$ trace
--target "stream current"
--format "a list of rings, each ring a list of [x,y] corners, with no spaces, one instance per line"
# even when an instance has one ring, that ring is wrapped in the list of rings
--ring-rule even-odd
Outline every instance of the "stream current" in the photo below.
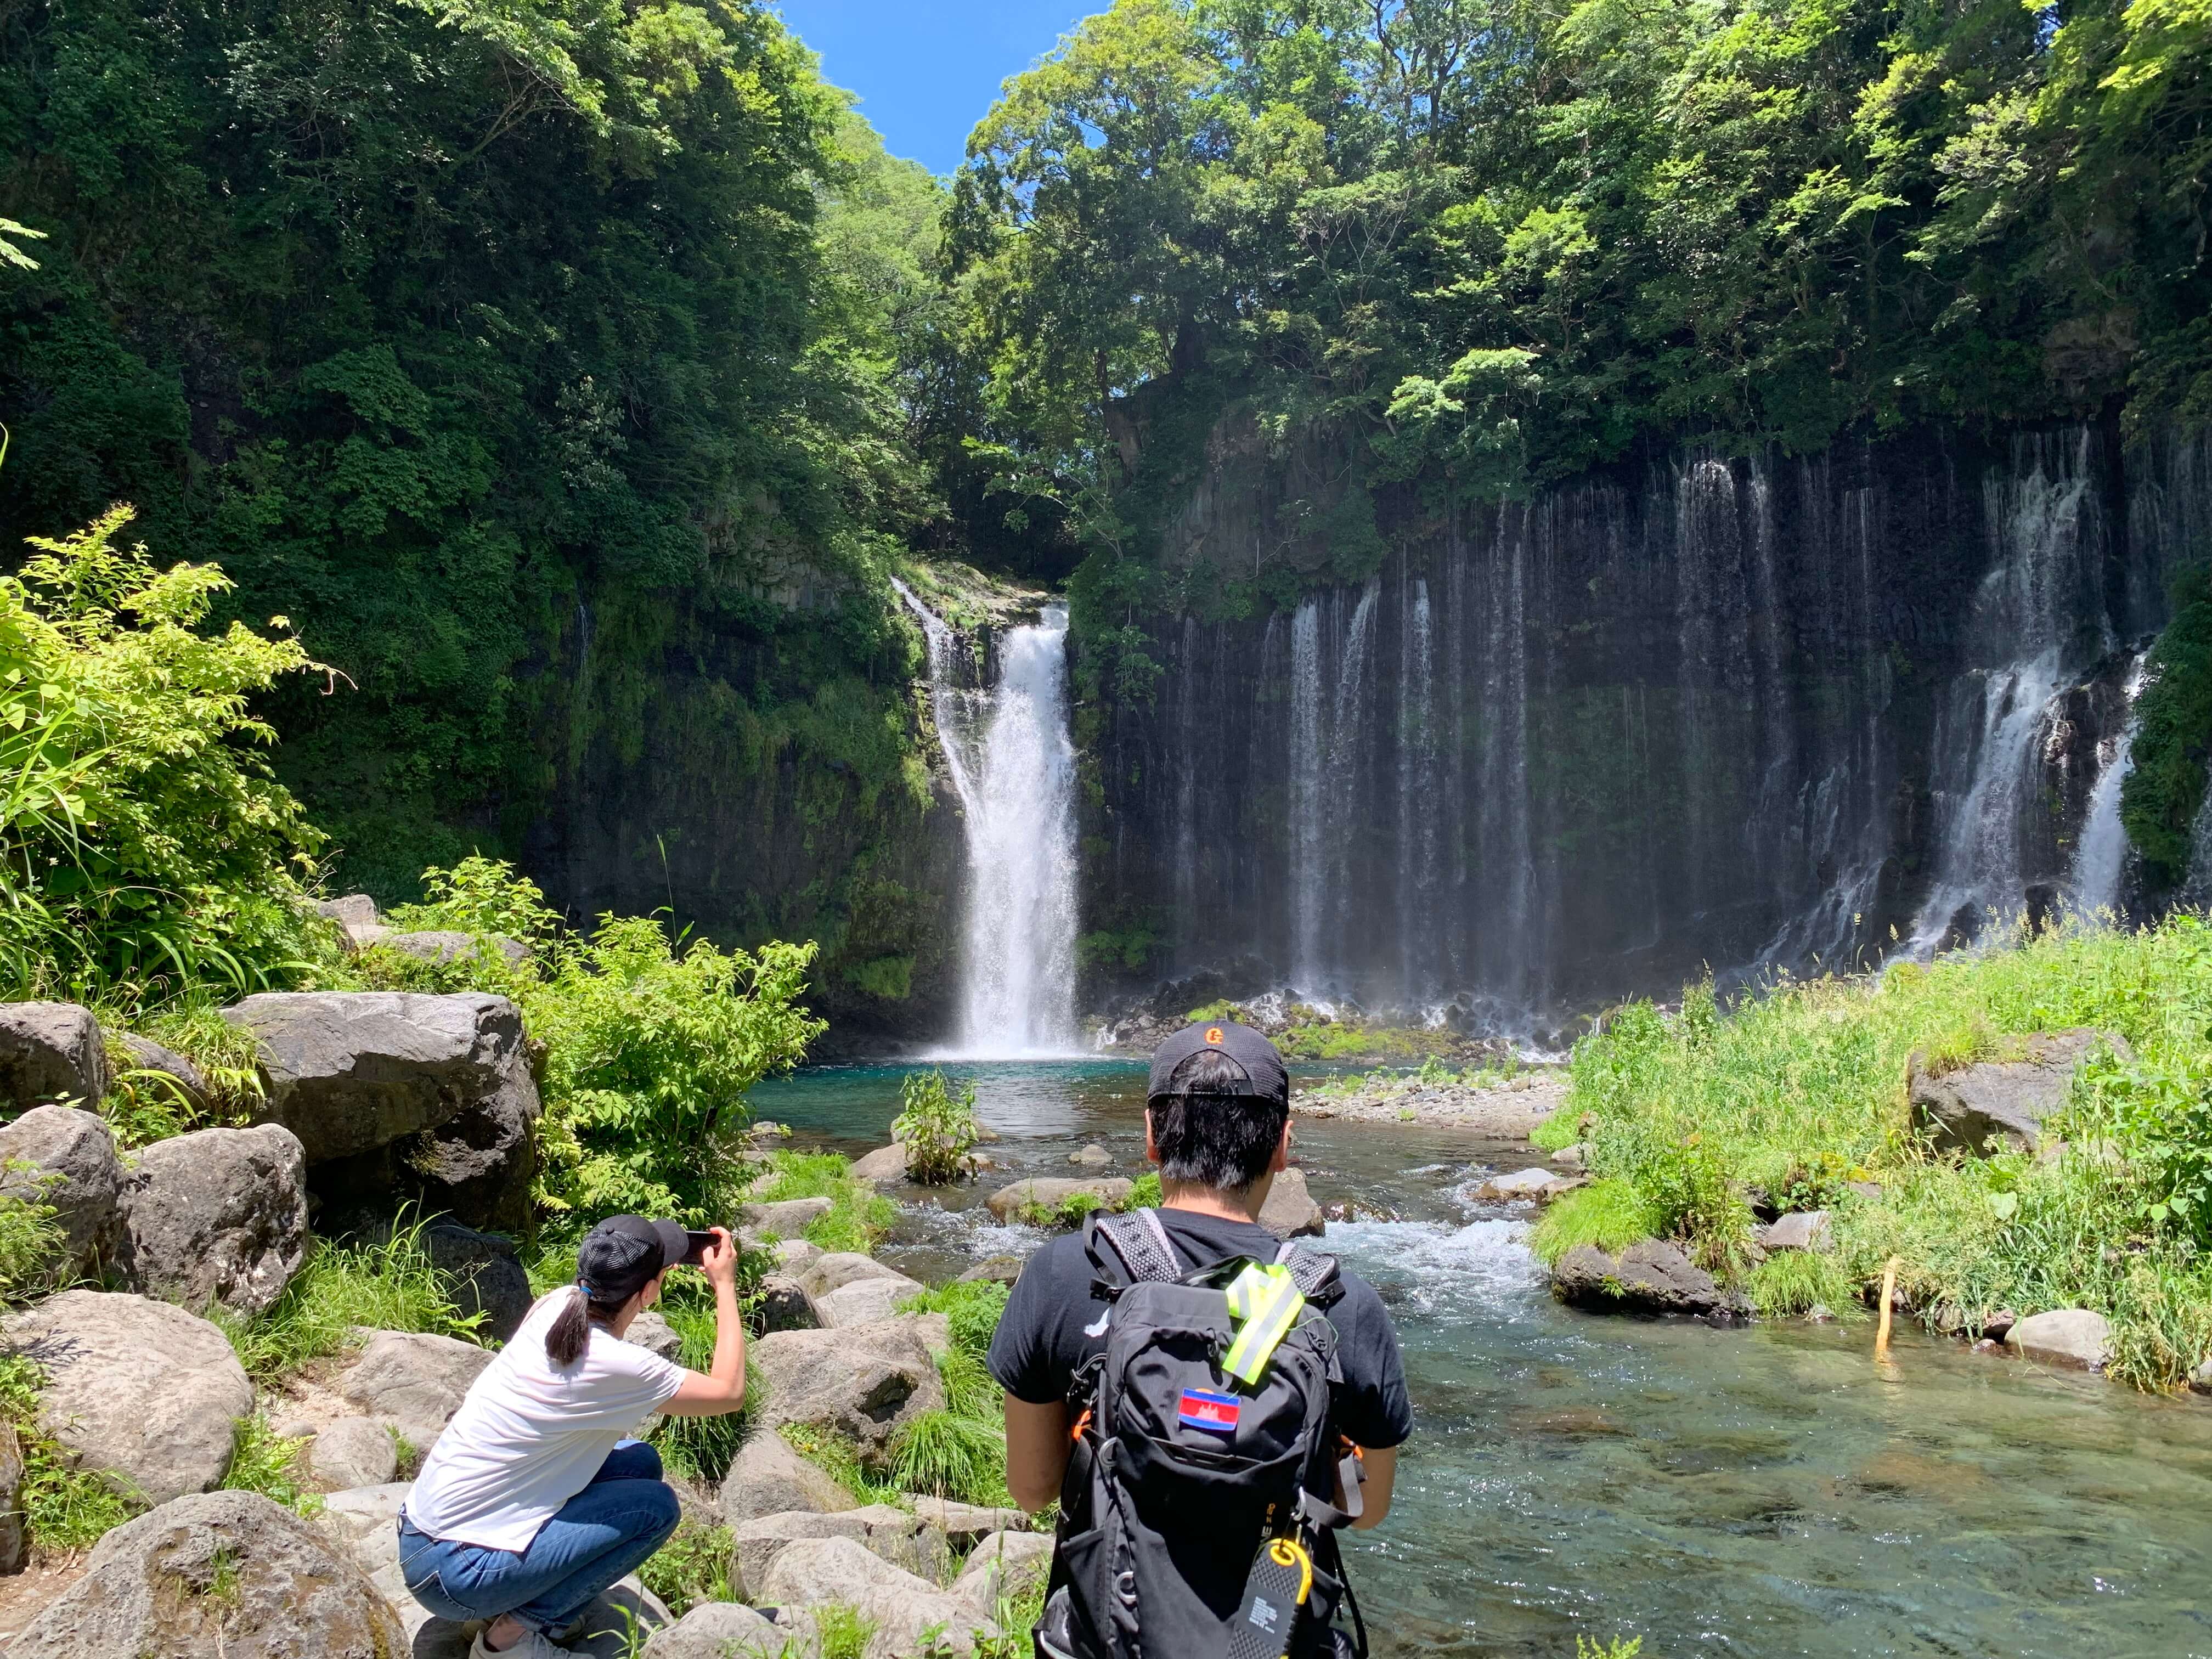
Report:
[[[1523,1242],[1530,1211],[1473,1201],[1482,1173],[1534,1162],[1531,1150],[1439,1128],[1296,1119],[1295,1152],[1322,1203],[1347,1200],[1393,1218],[1334,1224],[1318,1244],[1376,1285],[1397,1323],[1418,1419],[1389,1521],[1376,1532],[1346,1535],[1346,1551],[1377,1655],[1565,1656],[1577,1637],[1642,1636],[1645,1659],[1705,1655],[2016,1655],[2055,1659],[2212,1656],[2212,1409],[1991,1358],[1906,1330],[1877,1370],[1869,1325],[1759,1324],[1746,1329],[1580,1315],[1554,1304]],[[1081,1175],[1066,1155],[1096,1140],[1129,1176],[1141,1173],[1143,1066],[1124,1061],[949,1064],[977,1084],[979,1117],[1002,1138],[983,1148],[1007,1169],[950,1193],[900,1192],[901,1222],[880,1255],[921,1279],[940,1279],[989,1255],[1033,1249],[1043,1235],[994,1223],[981,1199],[1018,1176]],[[884,1142],[903,1066],[815,1067],[754,1091],[755,1115],[791,1123],[796,1142],[858,1152]]]

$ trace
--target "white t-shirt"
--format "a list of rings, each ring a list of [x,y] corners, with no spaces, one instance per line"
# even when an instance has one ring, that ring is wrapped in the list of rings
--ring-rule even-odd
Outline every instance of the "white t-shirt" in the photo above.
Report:
[[[682,1367],[592,1326],[585,1351],[571,1366],[556,1366],[545,1351],[544,1334],[574,1293],[566,1287],[539,1299],[513,1338],[478,1376],[426,1459],[405,1502],[406,1516],[418,1529],[434,1538],[518,1552],[526,1549],[545,1521],[588,1484],[619,1440],[633,1433],[677,1393],[687,1375]]]

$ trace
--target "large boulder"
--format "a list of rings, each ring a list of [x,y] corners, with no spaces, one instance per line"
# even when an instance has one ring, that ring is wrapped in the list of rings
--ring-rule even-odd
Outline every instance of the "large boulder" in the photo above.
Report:
[[[769,1274],[761,1280],[758,1304],[763,1334],[784,1330],[805,1330],[823,1328],[826,1322],[800,1279],[783,1274]]]
[[[869,1534],[868,1511],[855,1508],[839,1511],[793,1510],[763,1516],[738,1523],[732,1529],[732,1548],[742,1594],[765,1583],[769,1569],[785,1547],[796,1541],[837,1537],[849,1538],[866,1545]]]
[[[2035,1152],[2040,1146],[2042,1120],[2066,1103],[2075,1071],[2093,1049],[2106,1043],[2125,1054],[2121,1040],[2093,1030],[2075,1029],[2016,1039],[2004,1057],[1939,1073],[1929,1069],[1923,1055],[1914,1054],[1910,1064],[1909,1091],[1914,1122],[1937,1151],[1955,1149],[1978,1157],[1993,1149]]]
[[[663,1316],[651,1310],[646,1310],[636,1315],[624,1334],[623,1340],[635,1346],[642,1347],[672,1364],[681,1364],[683,1337]]]
[[[678,1620],[655,1632],[642,1650],[643,1659],[732,1659],[732,1656],[778,1655],[784,1650],[788,1634],[753,1608],[734,1602],[707,1602],[693,1607]]]
[[[0,1127],[0,1194],[51,1206],[61,1237],[45,1273],[51,1282],[62,1283],[94,1275],[124,1255],[129,1237],[121,1201],[128,1180],[106,1122],[94,1112],[63,1106],[36,1107]]]
[[[489,1351],[453,1338],[432,1334],[381,1331],[374,1334],[357,1362],[338,1378],[338,1392],[365,1415],[394,1427],[417,1452],[427,1453],[461,1403],[472,1382],[494,1357]]]
[[[758,1517],[800,1510],[830,1514],[857,1508],[857,1500],[824,1471],[798,1455],[776,1432],[756,1432],[740,1449],[726,1474],[718,1497],[723,1522],[734,1527]]]
[[[917,1575],[890,1564],[851,1538],[834,1537],[793,1542],[777,1556],[755,1599],[785,1608],[811,1610],[831,1605],[852,1607],[872,1629],[865,1650],[866,1659],[911,1659],[925,1652],[971,1655],[978,1634],[996,1635],[996,1628],[977,1616],[970,1606]],[[808,1620],[803,1613],[793,1621],[804,1628]]]
[[[1311,1197],[1304,1170],[1290,1167],[1276,1175],[1258,1218],[1259,1224],[1282,1239],[1303,1236],[1320,1236],[1325,1233],[1325,1221],[1320,1206]]]
[[[216,1303],[241,1314],[260,1312],[272,1305],[307,1258],[309,1236],[304,1154],[291,1131],[270,1123],[249,1129],[210,1128],[155,1143],[137,1153],[137,1178],[124,1198],[124,1212],[131,1235],[133,1279],[146,1292],[200,1311]]]
[[[530,957],[530,947],[522,942],[500,934],[477,935],[453,929],[385,933],[376,941],[381,947],[420,960],[439,964],[476,960],[481,950],[488,947],[509,966],[518,966]]]
[[[986,1201],[993,1215],[1002,1222],[1019,1218],[1022,1212],[1033,1207],[1052,1214],[1069,1198],[1089,1196],[1101,1207],[1109,1207],[1125,1202],[1134,1190],[1132,1181],[1119,1176],[1073,1179],[1034,1178],[1018,1181],[992,1194]]]
[[[780,1239],[802,1237],[808,1224],[831,1211],[832,1200],[825,1197],[812,1197],[742,1205],[738,1212],[740,1225],[763,1234],[772,1234]]]
[[[1826,1210],[1789,1212],[1759,1231],[1757,1242],[1769,1252],[1792,1249],[1826,1253],[1834,1249],[1831,1214]]]
[[[796,1274],[806,1291],[817,1299],[855,1281],[868,1279],[890,1279],[913,1283],[906,1275],[861,1253],[837,1252],[817,1256]]]
[[[381,921],[372,896],[357,894],[319,902],[314,906],[317,915],[337,924],[349,951],[363,950],[389,936],[392,930]]]
[[[2112,1358],[2112,1343],[2111,1325],[2105,1315],[2086,1309],[2066,1309],[2035,1314],[2015,1322],[2002,1337],[2006,1347],[2031,1359],[2051,1364],[2101,1370]]]
[[[390,1431],[383,1424],[365,1417],[342,1418],[321,1428],[306,1448],[307,1469],[319,1484],[331,1490],[349,1490],[378,1486],[392,1481],[398,1471],[397,1450]]]
[[[1560,1301],[1592,1311],[1627,1311],[1707,1316],[1740,1312],[1738,1302],[1672,1243],[1647,1239],[1631,1245],[1616,1258],[1590,1245],[1577,1245],[1562,1255],[1553,1269],[1553,1290]]]
[[[917,1281],[901,1276],[857,1279],[814,1300],[819,1325],[826,1329],[872,1323],[895,1316],[902,1302],[926,1289]]]
[[[441,1275],[461,1314],[483,1313],[483,1320],[477,1331],[487,1340],[503,1342],[513,1336],[535,1303],[526,1270],[519,1259],[514,1242],[506,1235],[472,1229],[448,1218],[441,1218],[422,1229],[422,1249]]]
[[[943,1315],[910,1315],[831,1330],[778,1332],[755,1343],[751,1352],[767,1393],[757,1419],[768,1431],[787,1422],[838,1435],[855,1444],[864,1462],[878,1468],[887,1466],[890,1445],[913,1419],[946,1404],[933,1355],[951,1347],[949,1327]]]
[[[216,1327],[173,1304],[129,1295],[73,1290],[0,1321],[0,1340],[40,1368],[47,1379],[40,1400],[40,1427],[83,1466],[106,1474],[117,1487],[157,1504],[219,1485],[230,1467],[236,1423],[253,1410],[253,1390],[228,1340]]]
[[[963,1553],[972,1550],[980,1541],[993,1533],[1028,1531],[1028,1517],[1018,1510],[973,1505],[932,1496],[916,1496],[913,1501],[913,1513],[925,1523],[945,1534],[952,1547]]]
[[[995,1618],[1000,1600],[1017,1601],[1041,1587],[1048,1576],[1054,1547],[1053,1536],[1021,1530],[1006,1530],[988,1534],[975,1546],[950,1592],[980,1618]]]
[[[170,1090],[172,1098],[179,1097],[195,1112],[206,1109],[213,1096],[204,1075],[192,1060],[148,1038],[126,1033],[119,1040],[133,1071],[156,1074]]]
[[[907,1180],[908,1149],[904,1142],[896,1142],[864,1155],[852,1163],[848,1173],[854,1178],[879,1188],[901,1184]]]
[[[0,1111],[15,1111],[63,1100],[95,1106],[107,1091],[109,1073],[103,1037],[98,1021],[89,1010],[75,1004],[47,1002],[0,1003]]]
[[[396,1659],[408,1650],[397,1610],[326,1533],[259,1494],[222,1491],[179,1498],[108,1533],[92,1551],[84,1577],[38,1616],[17,1639],[15,1651],[44,1659]]]

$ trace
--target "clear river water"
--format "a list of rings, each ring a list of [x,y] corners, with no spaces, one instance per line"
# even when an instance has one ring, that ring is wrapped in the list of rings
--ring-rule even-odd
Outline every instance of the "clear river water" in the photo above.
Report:
[[[1534,1162],[1531,1150],[1435,1128],[1298,1119],[1295,1143],[1315,1196],[1389,1217],[1331,1225],[1322,1244],[1378,1286],[1397,1322],[1418,1419],[1388,1523],[1348,1540],[1347,1555],[1379,1655],[1571,1656],[1577,1637],[1641,1636],[1644,1656],[2028,1656],[2037,1659],[2174,1659],[2212,1651],[2212,1407],[1970,1353],[1958,1345],[1905,1332],[1877,1367],[1869,1326],[1777,1323],[1738,1329],[1582,1315],[1556,1305],[1522,1241],[1530,1212],[1471,1200],[1482,1172]],[[981,1202],[991,1187],[1024,1174],[1075,1174],[1067,1153],[1097,1140],[1127,1176],[1142,1172],[1142,1066],[1123,1061],[946,1064],[948,1075],[975,1079],[981,1118],[1002,1138],[986,1148],[1009,1172],[941,1195],[907,1190],[886,1259],[934,1279],[989,1255],[1033,1247],[1041,1234],[994,1224]],[[903,1067],[815,1067],[755,1091],[756,1114],[793,1124],[796,1141],[857,1152],[884,1143]]]

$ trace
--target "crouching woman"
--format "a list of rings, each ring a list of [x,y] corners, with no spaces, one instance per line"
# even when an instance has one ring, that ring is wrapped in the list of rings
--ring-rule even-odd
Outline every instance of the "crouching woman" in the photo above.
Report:
[[[432,1613],[460,1621],[489,1620],[471,1648],[471,1659],[495,1654],[554,1659],[588,1602],[653,1554],[677,1528],[679,1507],[654,1449],[631,1437],[655,1412],[702,1417],[733,1413],[743,1404],[745,1365],[733,1243],[723,1229],[699,1261],[716,1295],[717,1339],[711,1371],[692,1372],[623,1340],[633,1321],[659,1297],[665,1273],[684,1260],[689,1241],[676,1223],[622,1215],[600,1222],[580,1247],[578,1283],[544,1297],[477,1381],[424,1462],[399,1517],[400,1568],[410,1591]]]

